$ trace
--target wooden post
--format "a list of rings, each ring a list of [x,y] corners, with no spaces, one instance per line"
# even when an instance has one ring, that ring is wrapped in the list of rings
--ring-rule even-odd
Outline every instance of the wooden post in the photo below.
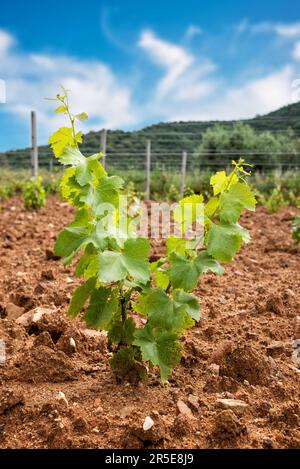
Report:
[[[32,177],[37,180],[38,174],[38,158],[37,137],[37,132],[36,117],[36,113],[35,111],[31,111],[31,140],[32,144],[31,151],[31,167]]]
[[[151,140],[146,140],[146,151],[145,170],[145,200],[150,200],[150,183],[151,163]]]
[[[51,175],[53,171],[53,158],[51,155],[49,162],[49,171]]]
[[[105,169],[106,163],[106,149],[107,135],[107,131],[106,129],[102,129],[101,131],[100,138],[100,150],[103,155],[103,156],[101,159],[102,164]]]
[[[182,156],[181,175],[181,176],[180,195],[182,199],[184,197],[185,185],[186,172],[187,156],[187,152],[185,151],[183,151]]]

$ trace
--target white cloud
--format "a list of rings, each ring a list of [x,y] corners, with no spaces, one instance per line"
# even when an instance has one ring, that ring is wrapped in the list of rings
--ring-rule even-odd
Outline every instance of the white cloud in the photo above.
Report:
[[[212,108],[212,115],[221,119],[236,119],[253,117],[257,114],[263,114],[279,108],[293,101],[293,96],[291,86],[293,78],[293,68],[289,65],[278,71],[261,78],[253,80],[240,87],[228,90],[224,95],[224,99],[216,103]]]
[[[144,31],[141,36],[139,43],[140,47],[147,51],[155,63],[166,69],[166,73],[164,77],[159,83],[158,92],[161,97],[165,96],[172,89],[176,87],[177,81],[194,61],[193,57],[183,48],[166,41],[164,41],[158,38],[150,31]]]
[[[143,31],[138,45],[146,51],[152,61],[159,66],[165,71],[162,77],[155,86],[155,91],[150,105],[151,111],[155,109],[161,110],[168,117],[174,108],[186,107],[192,105],[197,101],[211,94],[215,86],[214,81],[206,78],[210,73],[215,70],[215,66],[210,60],[198,60],[185,48],[158,38],[152,31]]]
[[[289,103],[294,101],[291,85],[293,78],[293,68],[288,66],[260,78],[251,80],[237,87],[228,87],[221,79],[216,76],[216,68],[211,61],[198,59],[184,48],[162,40],[148,31],[142,34],[139,44],[149,55],[151,59],[165,70],[163,77],[159,80],[149,106],[151,113],[160,108],[166,120],[174,120],[238,119],[252,117],[257,114],[267,113]]]
[[[1,30],[0,31],[0,58],[3,57],[15,42],[15,40],[13,36],[5,31]]]
[[[126,127],[136,124],[137,118],[133,109],[131,91],[128,87],[120,83],[118,79],[107,65],[99,61],[85,60],[63,55],[57,56],[45,54],[31,54],[9,48],[15,40],[0,29],[0,53],[2,50],[1,67],[1,77],[6,81],[7,91],[7,103],[4,110],[28,119],[30,110],[35,108],[38,112],[38,121],[41,130],[40,135],[42,139],[46,138],[50,128],[54,128],[61,120],[61,116],[53,117],[53,104],[43,98],[56,95],[60,84],[71,90],[71,101],[75,111],[86,111],[91,119],[85,125],[85,129],[105,127],[109,128]]]
[[[294,23],[280,24],[275,25],[275,31],[276,31],[278,35],[286,37],[293,37],[300,36],[300,22],[298,22]]]
[[[263,114],[294,101],[295,97],[291,86],[296,73],[292,66],[288,65],[267,75],[247,81],[237,86],[228,85],[212,60],[198,56],[187,47],[164,40],[151,31],[142,31],[137,45],[150,60],[150,67],[158,67],[161,71],[161,77],[156,80],[141,81],[152,69],[142,67],[140,86],[147,86],[146,100],[137,103],[134,95],[136,84],[127,77],[127,85],[116,76],[108,65],[96,60],[87,60],[61,55],[22,52],[16,45],[14,37],[0,30],[1,78],[5,79],[7,87],[7,102],[5,110],[28,121],[30,109],[38,110],[39,135],[40,140],[45,141],[47,136],[61,121],[62,117],[53,115],[52,103],[44,100],[44,97],[54,96],[58,91],[59,83],[71,90],[71,99],[75,112],[86,111],[91,118],[84,130],[106,128],[130,128],[140,126],[145,122],[154,122],[158,120],[181,120],[238,119],[252,117],[257,114]],[[295,59],[300,60],[300,40],[295,46],[293,54]],[[249,27],[249,23],[245,20],[240,25],[240,33]]]
[[[293,58],[296,60],[300,60],[300,42],[298,42],[294,45],[293,54]]]
[[[187,29],[185,35],[187,39],[191,39],[195,36],[200,35],[203,33],[202,29],[199,27],[194,25],[190,25]]]
[[[250,23],[248,19],[244,19],[236,25],[235,30],[238,34],[240,34],[248,31],[253,34],[270,33],[274,33],[282,37],[288,38],[292,38],[300,36],[300,22],[286,23],[278,23],[270,21],[266,21],[257,23]]]

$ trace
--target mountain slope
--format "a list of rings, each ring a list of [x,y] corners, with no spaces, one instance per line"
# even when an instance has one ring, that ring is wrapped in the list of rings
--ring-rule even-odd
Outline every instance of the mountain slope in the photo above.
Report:
[[[107,152],[112,163],[117,164],[121,162],[127,166],[143,165],[143,160],[145,149],[145,140],[151,138],[153,157],[161,161],[167,156],[178,155],[184,150],[192,152],[200,142],[202,134],[208,128],[217,123],[230,128],[236,121],[188,121],[186,122],[174,122],[154,124],[138,131],[126,132],[120,130],[108,131],[107,138]],[[273,133],[291,132],[291,138],[300,136],[300,102],[280,108],[268,114],[249,119],[243,121],[258,131],[269,131]],[[0,164],[7,164],[18,166],[28,166],[30,162],[30,148],[14,151],[10,151],[0,154]],[[83,137],[83,151],[88,154],[99,151],[100,141],[100,132],[91,131]],[[51,158],[51,152],[48,146],[40,146],[39,151],[41,165],[48,165]]]

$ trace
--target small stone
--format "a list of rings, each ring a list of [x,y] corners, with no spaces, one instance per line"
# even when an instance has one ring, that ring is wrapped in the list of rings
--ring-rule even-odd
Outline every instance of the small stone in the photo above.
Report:
[[[288,289],[285,289],[284,293],[285,297],[288,297],[295,298],[296,295],[295,294],[291,289],[287,288]]]
[[[97,427],[93,428],[91,431],[94,433],[98,434],[100,431]]]
[[[296,348],[300,347],[300,339],[295,339],[292,344],[292,348]]]
[[[73,348],[75,351],[76,347],[76,343],[73,337],[71,337],[69,342],[72,349]]]
[[[24,314],[24,308],[18,306],[12,303],[8,303],[5,308],[6,314],[7,319],[12,320],[16,320],[21,316]]]
[[[285,346],[282,342],[276,341],[274,341],[267,347],[266,352],[267,350],[267,355],[270,356],[275,357],[275,358],[283,354],[285,350]]]
[[[250,386],[249,380],[248,382],[246,379],[243,381],[243,384],[246,386]]]
[[[63,402],[67,405],[66,406],[70,405],[68,403],[68,401],[65,395],[62,391],[59,391],[56,397],[57,399],[58,400]]]
[[[31,310],[23,314],[15,321],[19,324],[25,327],[31,326],[30,325],[38,322],[44,315],[53,313],[53,310],[52,310],[48,308],[38,307],[33,310]]]
[[[298,366],[299,368],[300,366],[300,348],[297,349],[292,353],[292,357],[291,358],[294,364]]]
[[[146,417],[143,424],[143,430],[146,431],[150,430],[153,427],[154,423],[154,422],[150,416],[146,416]]]
[[[199,398],[197,396],[190,394],[189,394],[188,398],[188,402],[192,409],[193,410],[197,412],[199,411]]]
[[[216,376],[220,376],[219,375],[220,366],[218,364],[214,363],[210,364],[207,369],[212,375]]]
[[[195,419],[195,418],[192,413],[191,409],[180,399],[177,402],[176,406],[177,408],[177,413],[184,415],[189,418],[191,419]]]
[[[233,411],[236,414],[240,415],[244,413],[248,406],[245,402],[238,399],[217,399],[216,404],[217,407],[221,407],[223,409],[229,409]]]
[[[264,448],[269,449],[270,449],[274,448],[274,444],[272,440],[269,438],[264,438],[263,440],[263,444]]]

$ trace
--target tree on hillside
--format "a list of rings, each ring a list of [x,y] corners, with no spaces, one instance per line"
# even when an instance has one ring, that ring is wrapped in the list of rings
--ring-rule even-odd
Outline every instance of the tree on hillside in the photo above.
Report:
[[[275,135],[269,131],[257,132],[249,125],[241,122],[237,122],[230,128],[217,124],[205,131],[202,137],[201,143],[197,146],[194,152],[194,161],[200,164],[210,163],[211,164],[216,163],[224,165],[232,160],[244,156],[247,162],[255,164],[256,168],[269,167],[274,167],[281,164],[284,168],[289,163],[300,163],[297,151],[298,143],[288,134],[281,134]]]

